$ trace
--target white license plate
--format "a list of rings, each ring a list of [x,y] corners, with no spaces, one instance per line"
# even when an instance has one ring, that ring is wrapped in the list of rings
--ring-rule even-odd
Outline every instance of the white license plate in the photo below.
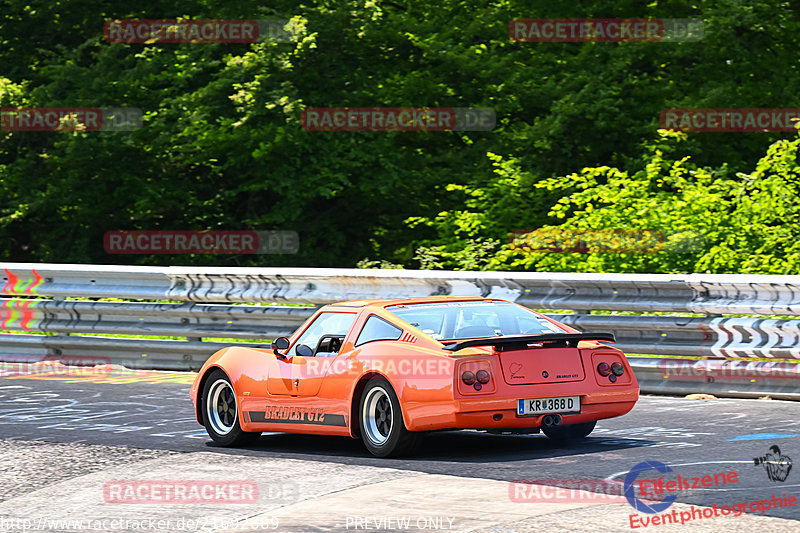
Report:
[[[580,413],[580,396],[571,396],[569,397],[560,397],[529,399],[522,399],[518,400],[517,416],[523,416],[556,413]]]

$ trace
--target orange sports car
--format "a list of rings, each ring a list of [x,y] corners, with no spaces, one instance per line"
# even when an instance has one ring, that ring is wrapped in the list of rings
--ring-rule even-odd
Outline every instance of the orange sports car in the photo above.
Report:
[[[361,438],[369,452],[382,458],[410,452],[421,432],[446,429],[475,429],[499,432],[543,432],[552,439],[564,441],[586,437],[594,428],[597,420],[623,415],[632,409],[639,396],[639,386],[623,352],[606,344],[615,340],[611,333],[583,333],[509,301],[471,296],[440,296],[408,299],[350,301],[324,306],[314,313],[290,338],[277,338],[269,348],[231,346],[217,352],[206,361],[190,389],[197,419],[215,442],[229,447],[254,442],[262,432],[313,433]]]

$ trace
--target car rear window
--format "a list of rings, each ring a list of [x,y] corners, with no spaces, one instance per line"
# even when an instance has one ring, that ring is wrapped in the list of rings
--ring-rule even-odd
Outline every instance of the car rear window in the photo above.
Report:
[[[468,339],[498,336],[555,333],[566,332],[530,310],[514,304],[503,302],[475,301],[388,306],[387,310],[406,322],[438,340]]]

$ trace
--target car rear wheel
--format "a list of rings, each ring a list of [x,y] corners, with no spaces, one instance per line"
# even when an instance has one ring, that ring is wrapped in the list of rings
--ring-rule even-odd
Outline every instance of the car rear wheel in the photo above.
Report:
[[[360,434],[367,449],[374,455],[378,457],[394,457],[409,453],[413,450],[418,437],[417,433],[407,430],[404,423],[400,404],[396,394],[388,381],[382,378],[369,380],[361,395],[359,414]]]
[[[246,432],[242,430],[239,422],[237,401],[233,387],[227,375],[221,369],[216,369],[208,377],[204,385],[201,401],[204,425],[210,437],[216,442],[224,446],[237,446],[254,443],[261,436],[261,432]]]
[[[594,429],[596,425],[596,421],[582,423],[556,426],[542,426],[542,431],[552,440],[560,442],[567,442],[580,440],[588,436]]]

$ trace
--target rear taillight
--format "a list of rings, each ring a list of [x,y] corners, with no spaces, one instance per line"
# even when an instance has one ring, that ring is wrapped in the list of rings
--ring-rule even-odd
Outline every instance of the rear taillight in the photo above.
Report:
[[[609,353],[604,350],[602,351],[597,351],[591,354],[591,360],[596,372],[595,377],[599,385],[604,386],[618,386],[632,383],[635,378],[630,368],[626,366],[624,356],[621,352],[613,353]]]
[[[456,376],[460,376],[460,383],[457,383],[458,391],[463,394],[488,393],[493,393],[496,389],[492,376],[492,364],[490,360],[486,359],[472,359],[459,362],[456,372]]]
[[[619,362],[614,362],[610,365],[605,362],[600,362],[597,367],[597,371],[600,375],[604,377],[608,377],[611,383],[615,383],[618,377],[624,373],[624,369],[623,365]]]

